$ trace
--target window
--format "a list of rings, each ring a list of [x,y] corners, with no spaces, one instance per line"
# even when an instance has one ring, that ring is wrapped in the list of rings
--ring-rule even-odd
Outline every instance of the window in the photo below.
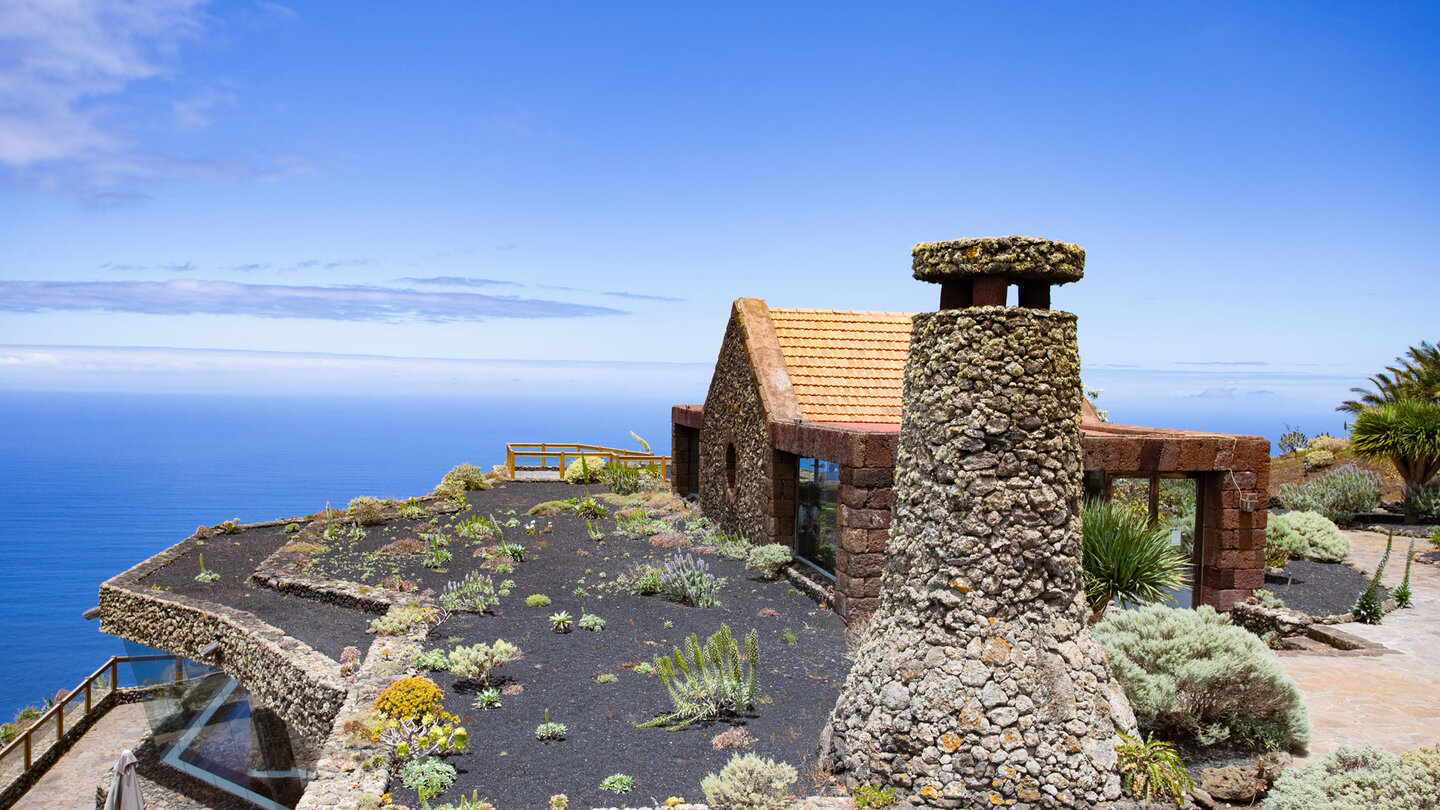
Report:
[[[727,443],[725,457],[725,466],[726,484],[729,496],[733,499],[735,493],[737,477],[737,452],[734,443]]]
[[[830,578],[834,578],[838,536],[838,465],[818,459],[800,458],[798,467],[796,501],[795,542],[794,549],[796,557]]]
[[[1111,500],[1123,504],[1139,513],[1148,515],[1152,524],[1163,526],[1169,530],[1172,545],[1176,547],[1191,561],[1190,580],[1189,585],[1169,592],[1174,606],[1186,608],[1195,606],[1200,570],[1199,528],[1201,515],[1198,478],[1186,476],[1151,474],[1112,474],[1107,477],[1105,487]]]

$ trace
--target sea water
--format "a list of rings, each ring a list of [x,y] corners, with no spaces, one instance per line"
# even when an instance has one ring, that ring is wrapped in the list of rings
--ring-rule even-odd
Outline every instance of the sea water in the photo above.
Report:
[[[657,453],[669,453],[669,402],[651,399],[581,400],[571,396],[455,399],[23,393],[0,391],[0,624],[7,639],[0,668],[0,722],[62,688],[71,689],[112,655],[126,654],[121,642],[81,615],[96,604],[99,584],[188,536],[198,527],[238,517],[245,523],[316,512],[329,503],[342,506],[355,496],[404,497],[428,493],[450,467],[466,461],[486,469],[505,460],[505,442],[578,442],[637,449],[631,430],[651,442]]]

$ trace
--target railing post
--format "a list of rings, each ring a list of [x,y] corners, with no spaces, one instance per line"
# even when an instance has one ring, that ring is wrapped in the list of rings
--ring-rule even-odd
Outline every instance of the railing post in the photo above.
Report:
[[[509,476],[513,481],[515,472],[515,458],[513,449],[507,444],[506,450],[507,456],[507,465]]]
[[[29,770],[32,764],[32,753],[31,732],[34,727],[33,725],[25,730],[24,745],[24,762],[25,770]]]
[[[92,697],[92,687],[93,679],[87,679],[85,686],[85,712],[87,716],[91,712],[93,704]]]
[[[63,738],[64,730],[64,712],[65,702],[61,701],[56,703],[56,727],[57,725],[56,739],[57,743]]]
[[[112,692],[118,690],[118,659],[112,656],[110,663],[110,688]]]

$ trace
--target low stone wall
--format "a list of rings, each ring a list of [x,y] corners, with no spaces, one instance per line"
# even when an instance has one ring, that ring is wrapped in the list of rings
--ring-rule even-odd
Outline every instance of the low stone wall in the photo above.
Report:
[[[100,589],[101,631],[134,642],[170,652],[198,662],[218,664],[225,673],[243,682],[255,701],[274,709],[290,728],[312,739],[322,739],[329,731],[331,722],[344,703],[347,689],[338,674],[338,663],[248,612],[186,596],[143,588],[139,580],[179,557],[189,538],[105,582]],[[207,659],[199,651],[214,641],[220,641],[220,653]]]

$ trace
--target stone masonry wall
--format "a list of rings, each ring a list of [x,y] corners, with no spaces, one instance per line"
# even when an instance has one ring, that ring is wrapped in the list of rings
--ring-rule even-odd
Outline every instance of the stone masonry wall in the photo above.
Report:
[[[760,395],[758,382],[750,361],[742,317],[737,307],[729,322],[704,409],[699,456],[701,501],[704,514],[725,530],[744,532],[754,543],[769,542],[772,536],[767,530],[766,518],[774,516],[771,473],[772,451],[769,445],[768,416]],[[727,448],[732,444],[736,449],[735,485],[731,488],[727,471]]]
[[[278,712],[292,729],[315,741],[324,739],[346,696],[346,686],[338,675],[338,663],[247,612],[185,596],[143,588],[137,584],[144,576],[170,562],[189,541],[184,541],[107,581],[100,587],[101,632],[205,663],[216,663],[229,675],[242,681],[254,699]],[[201,648],[219,639],[221,652],[218,660],[199,655]]]
[[[1043,310],[985,307],[916,315],[904,386],[904,406],[894,487],[895,510],[879,602],[822,741],[822,761],[851,784],[892,784],[926,807],[1089,807],[1120,796],[1115,729],[1134,730],[1134,717],[1101,649],[1087,630],[1080,564],[1080,386],[1074,315]]]

